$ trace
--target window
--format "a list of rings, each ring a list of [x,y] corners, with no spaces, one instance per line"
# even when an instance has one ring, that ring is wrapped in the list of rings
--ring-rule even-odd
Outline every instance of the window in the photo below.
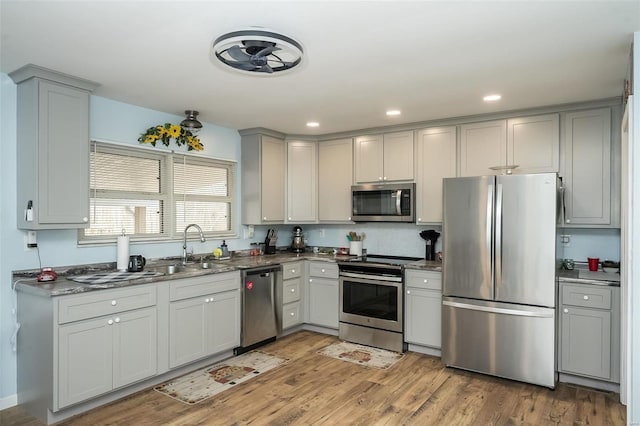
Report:
[[[90,227],[79,231],[79,242],[110,242],[123,232],[130,236],[133,241],[168,240],[181,238],[185,226],[191,223],[197,223],[209,237],[233,236],[233,187],[235,176],[235,163],[181,154],[96,142],[92,142],[90,157]]]

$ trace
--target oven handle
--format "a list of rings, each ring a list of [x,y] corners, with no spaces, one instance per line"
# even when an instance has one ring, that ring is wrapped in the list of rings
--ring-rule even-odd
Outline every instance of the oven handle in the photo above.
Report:
[[[377,281],[394,282],[402,283],[402,277],[385,276],[379,275],[375,275],[356,273],[344,272],[340,272],[340,277],[357,278],[357,279]]]

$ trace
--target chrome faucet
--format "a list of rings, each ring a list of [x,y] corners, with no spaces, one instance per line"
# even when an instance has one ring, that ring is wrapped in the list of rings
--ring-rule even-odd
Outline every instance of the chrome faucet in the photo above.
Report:
[[[189,228],[194,227],[197,229],[200,235],[200,240],[201,242],[205,242],[206,240],[204,236],[203,232],[200,226],[196,224],[190,224],[185,227],[184,234],[183,250],[182,259],[182,263],[183,265],[187,263],[187,232]]]

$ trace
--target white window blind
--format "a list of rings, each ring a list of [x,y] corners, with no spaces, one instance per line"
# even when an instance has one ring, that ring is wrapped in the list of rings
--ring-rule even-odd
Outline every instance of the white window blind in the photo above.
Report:
[[[151,150],[97,142],[93,142],[90,157],[90,227],[79,231],[79,242],[113,241],[123,231],[135,241],[181,238],[186,224],[196,223],[211,237],[233,235],[232,218],[233,204],[233,187],[235,176],[235,163]]]

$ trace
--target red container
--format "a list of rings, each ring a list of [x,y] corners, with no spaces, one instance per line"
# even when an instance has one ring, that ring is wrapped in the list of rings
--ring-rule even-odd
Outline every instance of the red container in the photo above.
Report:
[[[589,271],[596,271],[598,270],[599,262],[599,258],[588,258],[588,265]]]

